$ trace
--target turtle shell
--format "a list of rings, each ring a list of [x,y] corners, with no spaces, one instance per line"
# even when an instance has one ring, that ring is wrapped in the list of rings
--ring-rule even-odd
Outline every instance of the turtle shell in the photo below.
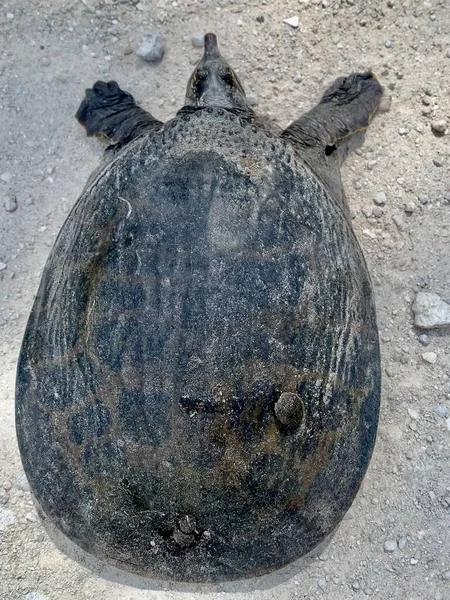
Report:
[[[269,572],[309,552],[333,531],[353,501],[370,459],[376,434],[380,391],[379,346],[371,284],[363,257],[343,207],[306,166],[291,146],[251,119],[211,108],[189,113],[182,111],[159,131],[126,145],[85,189],[62,228],[47,263],[23,341],[17,376],[16,424],[22,461],[33,492],[44,513],[63,533],[88,552],[121,568],[157,579],[206,582],[244,578]]]

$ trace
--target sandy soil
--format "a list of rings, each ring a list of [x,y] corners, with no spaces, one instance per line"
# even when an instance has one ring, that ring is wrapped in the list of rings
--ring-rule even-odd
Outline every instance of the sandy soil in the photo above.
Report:
[[[0,430],[0,598],[10,600],[111,599],[115,600],[216,598],[293,599],[374,597],[386,600],[450,599],[450,423],[446,409],[450,404],[450,346],[448,330],[429,331],[429,346],[420,344],[410,308],[417,292],[426,289],[450,299],[450,136],[435,136],[430,124],[438,119],[450,124],[450,6],[447,0],[396,0],[392,2],[344,0],[267,0],[243,2],[236,0],[142,0],[136,5],[125,0],[11,0],[0,3]],[[56,235],[105,147],[101,141],[88,139],[73,117],[86,87],[98,79],[115,79],[158,118],[169,119],[183,103],[185,83],[202,51],[193,47],[191,37],[209,30],[218,33],[222,49],[250,93],[258,95],[258,110],[284,126],[312,105],[335,76],[367,68],[374,69],[392,97],[391,111],[378,116],[369,131],[363,148],[347,160],[343,176],[358,238],[362,245],[374,282],[383,355],[383,396],[379,433],[375,453],[363,488],[328,548],[305,569],[295,564],[275,574],[253,581],[204,587],[138,582],[128,585],[113,576],[101,577],[64,555],[51,543],[37,516],[22,471],[14,431],[14,376],[21,338],[45,261]],[[166,50],[161,64],[154,66],[139,60],[133,52],[143,33],[156,29],[163,37]],[[385,205],[373,215],[374,199],[382,191],[386,196]],[[283,23],[284,18],[300,16],[298,29]],[[423,353],[434,352],[434,363],[424,360]],[[293,81],[298,71],[302,82]]]

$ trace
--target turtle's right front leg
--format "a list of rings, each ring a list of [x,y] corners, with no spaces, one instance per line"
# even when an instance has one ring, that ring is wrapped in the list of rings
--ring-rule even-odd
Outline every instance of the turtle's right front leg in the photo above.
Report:
[[[149,113],[137,106],[132,95],[122,90],[115,81],[105,82],[99,81],[94,84],[93,89],[87,89],[86,94],[75,116],[78,121],[85,127],[88,136],[102,135],[114,142],[124,144],[134,139],[145,131],[150,130],[157,130],[161,128],[163,123],[157,120]]]

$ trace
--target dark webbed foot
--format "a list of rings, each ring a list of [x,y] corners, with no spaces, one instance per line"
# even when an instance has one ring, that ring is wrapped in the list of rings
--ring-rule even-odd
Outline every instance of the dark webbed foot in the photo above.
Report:
[[[102,135],[115,142],[125,143],[133,139],[149,128],[158,129],[163,125],[149,113],[137,106],[132,95],[122,90],[115,81],[105,82],[99,81],[94,84],[93,89],[86,89],[86,95],[75,116],[80,123],[85,127],[88,136]]]
[[[289,137],[295,137],[299,143],[308,146],[321,146],[325,149],[329,148],[328,152],[332,152],[332,147],[351,135],[366,129],[379,107],[383,93],[383,88],[371,72],[351,74],[347,77],[339,77],[325,93],[318,105],[294,122],[284,132]]]

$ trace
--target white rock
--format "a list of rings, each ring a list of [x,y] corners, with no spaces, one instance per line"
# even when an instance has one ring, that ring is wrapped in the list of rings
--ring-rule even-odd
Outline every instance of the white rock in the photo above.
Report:
[[[431,364],[435,364],[437,359],[437,354],[434,352],[427,352],[422,354],[422,357],[424,361],[429,363]]]
[[[27,492],[31,491],[30,490],[30,486],[27,478],[24,472],[16,481],[16,486],[19,490]]]
[[[6,528],[11,525],[15,522],[15,518],[14,514],[11,510],[3,508],[0,508],[0,531],[5,531]]]
[[[416,327],[424,329],[431,329],[450,325],[450,305],[439,297],[437,294],[430,292],[418,292],[412,307],[415,316],[414,323]]]
[[[299,24],[299,17],[297,16],[289,18],[283,20],[283,22],[289,25],[294,28],[298,28]]]
[[[387,539],[384,544],[384,548],[385,552],[391,553],[395,551],[397,548],[397,540],[393,539]]]
[[[149,33],[143,36],[141,43],[136,51],[137,56],[148,62],[156,62],[161,60],[164,53],[164,48],[161,37],[155,33]]]

